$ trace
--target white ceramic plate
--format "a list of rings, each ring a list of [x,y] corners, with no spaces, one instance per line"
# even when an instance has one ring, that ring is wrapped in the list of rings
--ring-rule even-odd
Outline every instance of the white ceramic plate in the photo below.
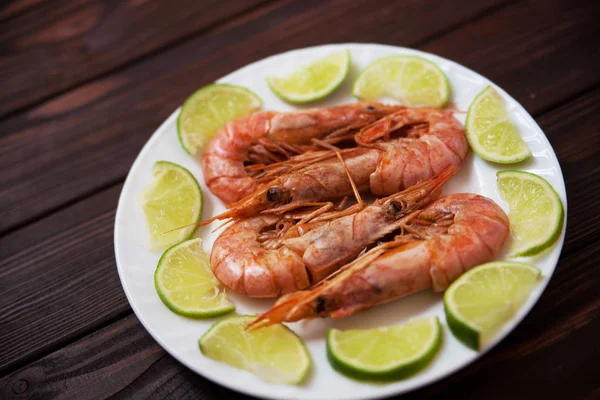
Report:
[[[433,382],[456,371],[478,358],[501,340],[524,318],[543,292],[556,266],[564,240],[564,233],[551,251],[532,261],[542,270],[543,277],[525,305],[492,342],[479,352],[468,349],[455,339],[445,325],[444,330],[444,343],[438,355],[428,367],[409,379],[382,385],[359,383],[335,372],[326,360],[325,333],[328,328],[368,328],[402,323],[410,319],[436,315],[445,323],[441,294],[425,291],[341,320],[321,319],[289,325],[308,345],[314,364],[309,380],[301,387],[267,384],[251,374],[201,356],[196,342],[216,320],[191,320],[174,314],[163,305],[154,288],[153,274],[160,255],[147,250],[147,231],[140,201],[143,188],[150,184],[152,165],[159,160],[168,160],[184,166],[194,174],[202,186],[205,204],[203,218],[209,218],[224,210],[224,205],[205,187],[199,162],[188,155],[179,144],[176,129],[177,109],[157,130],[143,148],[130,170],[119,201],[115,225],[115,249],[117,265],[124,291],[139,320],[163,348],[193,371],[226,387],[252,395],[277,399],[287,398],[308,399],[357,399],[382,397],[406,392]],[[281,101],[266,87],[265,76],[275,73],[284,73],[299,65],[341,49],[349,49],[352,59],[352,70],[344,85],[328,98],[310,106],[327,106],[357,101],[351,95],[351,85],[359,72],[378,58],[395,54],[417,54],[438,64],[448,77],[452,90],[451,100],[461,110],[466,110],[475,96],[491,82],[477,73],[446,59],[410,49],[372,44],[338,44],[295,50],[253,63],[223,78],[219,82],[241,85],[251,89],[264,100],[264,109],[291,110],[296,108]],[[503,167],[483,161],[471,152],[459,173],[444,188],[444,193],[471,192],[490,197],[508,211],[506,204],[500,200],[496,187],[496,171],[503,169],[520,169],[541,175],[553,185],[566,207],[565,187],[560,167],[555,154],[545,135],[529,114],[508,94],[494,85],[504,98],[511,115],[533,154],[532,158],[522,163]],[[265,312],[272,304],[273,300],[252,300],[231,294],[239,315]],[[204,237],[204,248],[209,253],[217,234],[211,234],[217,223],[197,231],[197,235]],[[464,123],[464,114],[456,115]]]

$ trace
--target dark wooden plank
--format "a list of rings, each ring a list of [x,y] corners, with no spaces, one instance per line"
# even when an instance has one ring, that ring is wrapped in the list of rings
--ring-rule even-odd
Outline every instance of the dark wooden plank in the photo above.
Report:
[[[0,59],[0,80],[4,82],[0,98],[0,116],[34,103],[144,55],[252,8],[265,0],[206,0],[201,2],[192,0],[158,1],[117,1],[85,0],[81,1],[57,0],[39,6],[0,25],[0,47],[4,56]]]
[[[111,236],[114,209],[117,201],[118,188],[113,187],[0,239],[0,253],[5,260],[0,264],[0,277],[6,277],[6,284],[9,290],[0,300],[0,322],[10,329],[0,330],[0,369],[5,369],[45,352],[94,327],[101,320],[106,321],[129,309],[121,291],[114,266]],[[151,81],[170,62],[167,58],[153,70],[138,68],[134,72],[142,71],[147,75],[129,74],[146,92],[137,94],[151,103],[121,110],[113,107],[113,102],[126,94],[118,77],[73,93],[37,111],[46,123],[26,129],[18,134],[8,135],[0,146],[0,164],[14,154],[23,167],[20,171],[28,178],[20,182],[15,175],[9,172],[1,175],[0,202],[12,197],[19,191],[30,193],[22,204],[13,203],[18,214],[27,213],[37,199],[51,197],[50,192],[60,187],[59,192],[65,194],[86,185],[89,191],[104,181],[107,165],[121,164],[121,171],[127,171],[133,154],[124,157],[122,150],[136,146],[147,136],[135,134],[144,131],[148,119],[156,116],[152,109],[162,104],[164,98],[157,98]],[[293,7],[286,6],[260,18],[257,25],[246,21],[240,30],[227,31],[228,39],[232,41],[274,21],[298,17],[298,4],[291,3]],[[82,165],[73,166],[66,162],[65,154],[91,146],[97,146],[91,156],[96,166],[88,177]],[[38,178],[48,168],[59,168],[62,174],[70,174],[70,167],[79,171],[70,180],[49,182]],[[54,141],[42,144],[46,135],[60,134],[65,128],[79,131],[78,139],[55,136]],[[315,17],[314,3],[307,7],[301,21]],[[36,143],[34,153],[30,153],[20,138],[25,137]],[[100,152],[101,143],[113,142],[115,149],[110,153]],[[53,122],[51,115],[67,113],[73,124],[66,124],[60,116]],[[152,124],[157,124],[172,107],[167,105]],[[77,297],[71,296],[69,289],[80,284]],[[100,125],[91,127],[90,122],[102,115],[112,117],[97,119]],[[37,161],[26,166],[24,161],[33,156]],[[365,1],[358,9],[366,12],[369,3]],[[187,91],[190,85],[180,82],[180,90]],[[114,90],[121,95],[106,97],[106,93]],[[89,274],[107,277],[104,279],[89,279]],[[30,258],[33,247],[40,256]],[[7,217],[6,208],[0,208],[0,214]],[[100,301],[104,295],[110,300],[105,304]],[[424,30],[421,35],[431,35],[431,30]],[[178,52],[181,57],[195,52]],[[78,315],[70,315],[69,310],[78,310]],[[138,128],[130,124],[136,121],[142,124]],[[364,26],[375,23],[370,18]],[[88,304],[99,304],[96,308],[90,308]],[[209,62],[203,66],[208,69],[213,63]],[[171,97],[173,106],[178,99]],[[107,138],[102,134],[113,131]],[[448,12],[444,7],[439,12]],[[27,341],[22,338],[31,335]],[[193,79],[205,79],[201,76]]]
[[[596,366],[600,348],[595,343],[600,326],[600,301],[597,294],[600,289],[600,268],[596,261],[600,256],[600,243],[595,242],[568,257],[562,258],[557,271],[544,295],[525,320],[496,348],[471,365],[448,378],[402,398],[462,399],[469,392],[469,398],[501,399],[512,398],[593,398],[598,389]],[[24,397],[49,399],[58,398],[75,398],[98,399],[110,396],[115,399],[145,398],[158,399],[200,398],[204,399],[245,398],[197,376],[164,352],[154,341],[132,315],[55,352],[0,380],[0,396],[7,399]]]
[[[589,2],[585,0],[560,0],[556,1],[523,1],[500,10],[489,18],[479,20],[426,45],[427,50],[452,59],[481,73],[505,89],[514,97],[532,114],[540,113],[560,102],[600,82],[600,46],[594,38],[600,36],[600,26],[590,15],[600,15],[600,2]]]
[[[0,397],[4,399],[20,398],[24,397],[33,399],[70,398],[102,399],[112,396],[125,399],[169,396],[178,399],[185,398],[191,390],[194,398],[230,398],[231,392],[197,376],[164,352],[139,323],[136,317],[131,315],[17,372],[0,380]],[[88,379],[85,385],[76,384],[84,375]],[[145,378],[144,374],[152,375],[152,381]],[[117,354],[121,355],[119,361],[115,358]]]
[[[566,186],[568,207],[567,214],[567,238],[562,254],[569,254],[577,251],[583,246],[599,237],[597,229],[600,224],[600,215],[596,212],[600,207],[600,136],[592,132],[596,132],[600,123],[600,108],[597,103],[600,99],[600,87],[561,107],[546,114],[537,121],[546,134],[554,149],[559,160]]]
[[[547,289],[532,311],[520,325],[496,348],[469,367],[437,384],[414,393],[410,398],[461,398],[467,392],[470,398],[502,399],[515,398],[541,398],[572,399],[597,398],[598,384],[595,362],[600,355],[600,347],[595,345],[600,327],[600,300],[597,295],[600,288],[598,259],[600,259],[600,242],[594,242],[577,252],[562,258]]]
[[[0,299],[0,371],[16,360],[37,358],[47,349],[69,342],[86,331],[105,325],[107,321],[127,313],[130,309],[121,287],[114,260],[113,238],[114,216],[121,185],[117,185],[103,192],[0,240],[0,280],[2,284],[2,295]]]
[[[0,265],[0,280],[9,288],[0,298],[0,371],[10,370],[75,338],[127,312],[129,307],[122,292],[114,263],[112,236],[114,210],[121,185],[117,185],[29,226],[0,239],[0,254],[10,255]],[[600,221],[595,212],[600,206],[600,185],[598,185],[600,149],[596,132],[600,119],[600,87],[538,120],[555,147],[565,175],[569,201],[569,229],[563,253],[563,257],[572,257],[600,236]],[[558,269],[568,278],[560,288],[545,295],[554,303],[577,294],[571,285],[585,286],[593,282],[581,267],[563,267],[562,260]]]
[[[106,398],[132,383],[138,374],[161,360],[166,353],[157,345],[140,325],[135,316],[132,315],[91,335],[92,343],[85,339],[64,348],[61,359],[56,358],[45,365],[44,372],[40,375],[37,368],[22,370],[23,374],[16,379],[4,380],[1,384],[0,397],[4,399],[23,397],[32,398],[46,398],[57,397],[61,391],[68,398]],[[56,375],[48,370],[54,362],[56,367],[55,371],[67,370],[76,364],[80,365],[69,373],[72,377]],[[73,377],[87,375],[89,380],[87,385],[71,385]],[[122,354],[124,358],[116,369],[111,362],[105,363],[112,358],[112,354]],[[71,387],[71,393],[64,393],[66,386]],[[39,383],[43,381],[47,382],[47,386],[42,388]],[[121,340],[114,340],[117,336]]]
[[[34,8],[36,6],[48,0],[6,0],[6,3],[0,5],[0,22],[16,16]]]
[[[355,32],[362,32],[364,41],[377,41],[410,46],[435,34],[432,24],[423,24],[421,20],[446,21],[439,29],[473,16],[475,12],[432,1],[410,4],[410,9],[401,1],[371,12],[371,2],[342,0],[317,7],[317,2],[298,0],[275,7],[267,12],[261,11],[239,24],[157,55],[143,63],[87,85],[0,124],[0,132],[8,133],[0,138],[0,187],[8,188],[0,193],[0,232],[22,224],[63,204],[86,195],[95,188],[122,179],[143,143],[164,118],[193,90],[249,62],[267,55],[292,48],[322,43],[324,39],[341,42],[355,39]],[[574,12],[578,1],[560,0],[552,3],[553,13],[546,15],[547,1],[530,0],[525,8],[520,3],[501,8],[479,20],[460,28],[450,41],[445,36],[427,43],[424,48],[467,63],[471,67],[493,78],[535,113],[571,96],[600,79],[595,72],[600,64],[600,52],[596,51],[598,27],[591,8],[584,12]],[[527,41],[533,34],[549,39],[537,44],[532,63],[539,68],[524,75],[523,57],[530,46]],[[558,25],[569,25],[567,40],[556,40],[551,34]],[[536,93],[523,91],[529,79],[539,82]],[[421,15],[398,24],[396,15]],[[356,15],[352,29],[333,28],[346,26],[345,20]],[[530,13],[539,11],[545,18],[528,20]],[[541,96],[535,94],[551,84],[554,90]],[[473,25],[485,32],[485,40],[478,38]],[[464,28],[471,33],[466,37],[456,37]],[[501,47],[507,36],[513,46]],[[572,63],[555,62],[557,58],[573,60]],[[523,24],[515,30],[514,20]],[[497,47],[502,51],[488,51]],[[593,7],[599,3],[586,3]]]
[[[330,42],[355,40],[358,31],[362,40],[375,41],[385,38],[387,42],[410,46],[467,19],[496,4],[500,0],[491,0],[454,4],[432,0],[411,3],[391,2],[375,8],[370,0],[340,0],[324,3],[318,0],[295,0],[256,11],[241,21],[206,37],[198,38],[107,77],[80,87],[0,124],[0,216],[0,233],[39,216],[65,203],[89,194],[94,189],[123,178],[140,148],[157,126],[195,89],[213,81],[223,75],[259,58],[293,48]],[[397,15],[419,16],[399,23]]]

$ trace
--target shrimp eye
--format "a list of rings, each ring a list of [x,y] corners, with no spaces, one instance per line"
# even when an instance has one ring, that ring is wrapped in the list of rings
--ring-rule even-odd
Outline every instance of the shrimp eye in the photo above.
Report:
[[[273,202],[277,201],[279,193],[279,191],[277,187],[273,187],[269,188],[266,194],[267,199],[269,202]]]
[[[316,305],[315,310],[318,315],[326,310],[326,304],[327,302],[325,298],[326,297],[320,296],[316,298]]]
[[[375,107],[370,105],[365,108],[369,111],[375,111]]]
[[[399,213],[401,211],[401,207],[399,205],[392,203],[391,206],[392,209],[395,214]]]
[[[391,203],[389,204],[388,213],[391,217],[396,218],[401,211],[402,211],[402,207],[400,205],[393,203]]]

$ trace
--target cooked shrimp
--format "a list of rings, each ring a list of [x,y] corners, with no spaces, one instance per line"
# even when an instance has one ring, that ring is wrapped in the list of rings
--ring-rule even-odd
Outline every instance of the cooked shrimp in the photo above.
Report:
[[[490,199],[474,194],[453,194],[441,198],[418,212],[404,227],[404,234],[397,236],[395,240],[375,247],[351,263],[346,265],[311,289],[288,294],[280,298],[272,309],[255,321],[255,327],[264,326],[279,322],[292,322],[307,318],[324,317],[341,318],[370,307],[396,299],[430,287],[435,291],[443,291],[464,272],[475,266],[493,259],[499,252],[509,232],[508,218],[501,208]]]
[[[355,137],[355,141],[362,146],[375,148],[381,150],[381,157],[377,165],[377,169],[370,176],[369,186],[372,194],[379,196],[388,195],[427,179],[448,165],[460,168],[469,148],[466,138],[464,129],[451,112],[433,108],[406,108],[379,120],[359,132]],[[392,133],[406,126],[426,126],[422,129],[406,130],[406,135],[398,140],[389,140]],[[377,139],[388,139],[382,141]]]
[[[270,168],[278,171],[283,164],[285,173],[275,177],[271,176],[250,195],[229,206],[229,210],[211,220],[231,218],[235,220],[255,215],[265,210],[272,212],[288,211],[307,202],[329,201],[353,194],[352,180],[359,191],[368,191],[378,196],[390,195],[431,177],[449,164],[459,169],[468,151],[464,129],[451,112],[435,109],[405,108],[382,118],[355,134],[354,140],[363,147],[307,153],[278,164],[273,164]]]
[[[311,144],[314,138],[320,139],[328,135],[357,129],[403,107],[364,102],[328,108],[319,108],[290,112],[264,111],[230,122],[215,135],[202,154],[202,166],[205,181],[212,193],[228,204],[236,201],[254,192],[256,185],[254,178],[247,173],[245,162],[268,164],[314,148]]]
[[[321,213],[299,227],[297,223],[298,217],[302,221],[305,215],[295,217],[288,213],[284,216],[264,215],[241,220],[227,228],[217,239],[213,245],[210,264],[217,279],[233,291],[252,297],[273,297],[305,288],[323,279],[340,266],[353,259],[367,246],[382,237],[404,226],[414,211],[438,197],[441,185],[453,176],[456,170],[446,168],[442,173],[431,179],[365,207],[357,206],[338,212]]]

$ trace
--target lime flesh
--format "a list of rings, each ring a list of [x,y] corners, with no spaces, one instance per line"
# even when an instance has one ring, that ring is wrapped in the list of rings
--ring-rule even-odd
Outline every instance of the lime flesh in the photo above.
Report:
[[[485,160],[498,163],[515,163],[527,159],[531,154],[526,144],[521,137],[518,130],[511,120],[501,97],[492,87],[488,87],[478,95],[469,107],[466,120],[467,139],[476,154]]]
[[[210,268],[208,255],[203,251],[201,238],[195,238],[178,244],[166,250],[159,261],[154,277],[156,290],[163,303],[175,313],[192,318],[210,318],[226,314],[235,310],[235,306],[229,301],[223,287],[214,276]]]
[[[350,53],[346,50],[338,53],[331,54],[315,61],[306,66],[300,68],[288,75],[283,77],[271,76],[267,77],[267,82],[272,91],[280,98],[291,103],[305,103],[319,100],[329,95],[340,86],[347,76],[350,69],[351,62]]]
[[[444,73],[435,63],[418,56],[412,56],[396,55],[382,58],[369,65],[361,74],[354,84],[353,95],[362,100],[374,101],[388,98],[392,98],[403,104],[411,106],[419,106],[442,107],[449,99],[449,83]]]
[[[249,371],[266,381],[275,383],[298,384],[304,380],[311,366],[311,361],[308,351],[300,338],[282,324],[277,324],[251,331],[245,329],[248,324],[257,318],[251,316],[237,316],[224,319],[216,323],[199,341],[199,348],[204,355],[237,368]]]
[[[194,155],[206,145],[218,130],[231,121],[250,114],[262,108],[262,100],[251,91],[243,87],[226,84],[213,84],[200,89],[191,95],[184,103],[177,120],[177,125],[179,140],[183,147],[189,154]]]
[[[501,196],[509,205],[510,210],[509,215],[513,240],[511,251],[511,256],[515,257],[535,255],[551,247],[560,236],[564,222],[564,209],[561,199],[551,185],[543,178],[535,174],[519,171],[499,171],[497,175],[498,188]]]
[[[193,175],[186,169],[174,163],[163,161],[155,162],[153,169],[154,180],[152,184],[145,189],[143,196],[143,209],[150,235],[150,245],[152,250],[162,250],[191,236],[196,229],[195,225],[185,226],[198,222],[202,216],[203,200],[201,189]],[[187,226],[181,229],[176,228]]]
[[[529,264],[510,262],[491,262],[474,268],[464,274],[447,288],[444,297],[444,304],[448,325],[455,336],[468,347],[477,350],[515,313],[524,302],[540,277],[540,272],[538,268]]]
[[[434,318],[414,320],[404,324],[390,327],[364,330],[355,330],[341,331],[334,329],[329,330],[327,337],[327,345],[328,359],[334,368],[345,375],[361,380],[386,381],[400,379],[414,374],[426,366],[434,357],[440,348],[442,339],[441,329],[438,319]]]

